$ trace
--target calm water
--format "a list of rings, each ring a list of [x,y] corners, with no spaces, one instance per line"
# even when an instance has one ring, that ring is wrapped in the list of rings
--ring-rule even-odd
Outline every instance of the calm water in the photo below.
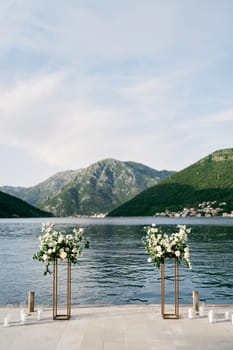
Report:
[[[76,226],[84,227],[86,235],[90,241],[91,245],[90,249],[85,250],[78,266],[72,266],[72,304],[103,304],[160,303],[160,279],[159,270],[155,269],[152,264],[147,263],[147,258],[142,241],[144,235],[143,226],[155,222],[169,230],[174,230],[177,223],[185,223],[192,228],[189,240],[193,270],[188,270],[184,265],[180,265],[179,271],[180,281],[180,303],[192,303],[192,290],[198,290],[200,299],[210,303],[233,303],[233,219],[171,219],[131,218],[126,219],[101,219],[96,220],[84,219],[49,219],[56,223],[56,229],[69,230]],[[32,255],[38,250],[39,244],[38,237],[40,233],[41,223],[48,221],[44,219],[0,219],[0,304],[12,303],[14,304],[27,299],[28,290],[35,290],[36,303],[45,304],[51,304],[52,282],[52,276],[43,276],[44,264],[37,261],[32,261]],[[172,281],[169,277],[166,283],[166,302],[172,302]],[[63,302],[64,281],[61,281],[61,288],[59,294]],[[171,265],[167,270],[168,278],[172,273]]]

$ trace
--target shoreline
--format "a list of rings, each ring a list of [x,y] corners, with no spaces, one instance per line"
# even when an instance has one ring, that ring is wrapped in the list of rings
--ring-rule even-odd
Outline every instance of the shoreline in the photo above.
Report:
[[[121,308],[132,307],[132,308],[137,307],[160,307],[160,303],[152,304],[142,304],[144,303],[138,304],[129,304],[125,303],[127,304],[72,304],[71,307],[74,308],[96,308],[117,307]],[[233,302],[231,303],[205,303],[205,306],[209,308],[212,307],[220,308],[223,307],[227,307],[225,308],[232,307],[233,309]],[[0,308],[7,308],[7,305],[12,305],[13,309],[16,308],[16,309],[20,307],[20,304],[14,304],[8,303],[10,304],[0,304]],[[180,309],[181,308],[185,308],[192,307],[192,306],[191,302],[190,304],[179,304]],[[52,304],[44,304],[42,305],[46,308],[52,308]],[[35,304],[35,308],[40,306],[41,308],[42,304]],[[173,305],[174,304],[166,303],[168,304],[164,304],[169,307]]]

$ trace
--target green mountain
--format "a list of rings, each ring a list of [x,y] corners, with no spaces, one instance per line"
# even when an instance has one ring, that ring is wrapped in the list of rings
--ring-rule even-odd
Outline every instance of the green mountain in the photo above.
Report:
[[[26,218],[33,217],[48,217],[52,216],[52,214],[41,210],[37,208],[36,208],[31,205],[20,199],[0,191],[0,217],[3,218],[11,218],[22,217]]]
[[[34,206],[40,206],[40,204],[59,193],[62,186],[74,179],[76,175],[79,170],[73,171],[75,170],[67,170],[69,171],[60,172],[54,175],[48,179],[37,185],[30,187],[4,186],[0,187],[0,189],[4,192],[12,195],[18,197]]]
[[[217,216],[224,212],[231,212],[233,209],[233,149],[224,149],[215,152],[200,160],[194,164],[176,173],[152,187],[144,191],[129,201],[109,213],[108,216],[152,216],[158,213],[162,213],[166,211],[173,212],[183,211],[184,208],[199,208],[199,213],[203,212],[208,212],[208,208],[217,209]]]
[[[13,194],[42,209],[51,212],[56,216],[92,215],[96,214],[105,213],[117,207],[147,188],[154,185],[174,172],[165,170],[159,171],[138,163],[132,162],[123,162],[113,159],[106,159],[91,165],[87,168],[58,173],[44,182],[30,188],[14,187],[2,187],[1,189],[8,193]]]
[[[91,215],[105,213],[120,205],[148,187],[152,186],[162,178],[164,178],[171,173],[167,171],[158,171],[141,164],[130,162],[123,162],[112,159],[106,159],[91,165],[84,169],[78,171],[74,179],[62,187],[60,193],[43,203],[42,207],[47,210],[58,216],[83,215]]]

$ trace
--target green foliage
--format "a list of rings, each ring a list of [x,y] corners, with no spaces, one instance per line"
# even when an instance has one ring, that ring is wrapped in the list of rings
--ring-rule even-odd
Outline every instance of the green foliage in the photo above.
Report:
[[[143,227],[146,233],[147,233],[143,240],[145,249],[150,256],[148,259],[148,262],[152,262],[159,269],[161,264],[164,264],[165,258],[171,258],[176,259],[178,263],[185,262],[187,266],[191,269],[191,263],[190,258],[189,247],[187,243],[188,235],[192,230],[184,225],[179,225],[176,227],[180,230],[178,232],[174,232],[169,235],[160,228],[155,225]]]
[[[151,216],[158,212],[162,212],[166,210],[177,211],[181,210],[185,207],[197,207],[200,202],[208,201],[226,202],[225,210],[233,210],[233,149],[226,149],[228,150],[217,151],[185,169],[163,180],[157,185],[150,188],[144,191],[118,208],[110,212],[108,216]]]
[[[44,275],[50,273],[49,266],[50,264],[58,259],[62,260],[66,259],[73,264],[78,264],[78,260],[82,252],[83,248],[89,248],[89,241],[83,241],[84,235],[84,228],[74,228],[70,233],[58,231],[54,229],[54,224],[47,223],[42,225],[42,235],[39,236],[40,244],[39,251],[34,254],[33,257],[34,260],[42,261],[45,265],[45,270]]]
[[[8,217],[6,218],[21,217],[50,217],[53,215],[52,214],[41,210],[36,208],[22,200],[13,196],[12,196],[0,191],[0,217],[3,218]]]
[[[168,176],[173,172],[165,171],[158,171],[142,164],[131,162],[123,162],[112,159],[107,159],[96,163],[84,169],[80,169],[76,171],[69,171],[55,175],[43,183],[29,189],[15,188],[14,191],[17,191],[17,197],[21,194],[26,198],[28,198],[40,208],[47,211],[50,211],[57,216],[88,215],[105,213],[127,201],[145,189],[155,184],[160,180]],[[8,187],[8,191],[13,189]]]

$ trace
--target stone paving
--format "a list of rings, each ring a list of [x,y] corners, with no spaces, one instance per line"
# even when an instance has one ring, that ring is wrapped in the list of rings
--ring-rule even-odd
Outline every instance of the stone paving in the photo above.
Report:
[[[52,308],[45,308],[42,313],[41,319],[37,321],[39,307],[35,308],[35,312],[28,315],[24,324],[20,324],[20,309],[15,307],[11,311],[10,326],[4,327],[3,323],[6,312],[6,307],[0,307],[0,350],[7,350],[73,350],[166,350],[170,349],[185,350],[233,350],[233,326],[232,321],[233,305],[206,306],[206,317],[197,316],[193,319],[188,319],[188,310],[191,306],[180,306],[180,320],[164,320],[160,317],[160,305],[109,305],[107,306],[72,306],[72,318],[67,321],[60,320],[52,321]],[[209,323],[208,312],[213,309],[216,319],[214,323]],[[228,311],[230,317],[227,321],[224,314]]]

